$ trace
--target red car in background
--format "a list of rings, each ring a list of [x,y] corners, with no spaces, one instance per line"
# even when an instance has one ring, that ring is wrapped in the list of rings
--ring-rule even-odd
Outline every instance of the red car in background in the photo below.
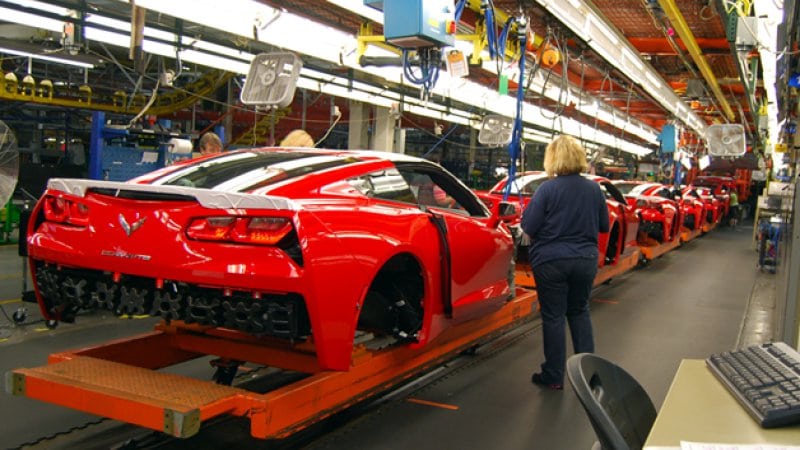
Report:
[[[687,186],[682,189],[682,194],[684,198],[700,201],[703,203],[704,222],[707,224],[715,224],[720,222],[724,216],[725,208],[723,201],[715,196],[709,188],[693,186]]]
[[[698,229],[702,229],[703,225],[706,223],[705,204],[703,200],[697,197],[689,195],[684,195],[682,192],[680,203],[683,214],[683,226],[689,230],[693,231]]]
[[[321,370],[349,370],[356,329],[396,338],[396,343],[422,347],[450,326],[497,311],[512,296],[514,243],[508,227],[465,185],[439,165],[411,156],[384,152],[265,148],[228,152],[167,167],[125,183],[79,179],[51,179],[29,222],[28,253],[37,298],[45,318],[71,322],[79,311],[105,307],[119,314],[145,314],[236,330],[263,338],[283,338],[290,344],[312,339]],[[446,202],[439,203],[435,195],[435,190],[443,190]]]
[[[609,212],[610,228],[609,233],[599,233],[598,245],[600,257],[598,263],[599,267],[615,264],[626,249],[637,246],[636,238],[639,225],[639,220],[632,206],[628,205],[622,194],[607,178],[589,175],[584,176],[597,182],[600,186],[605,196]],[[510,190],[508,202],[519,202],[519,214],[513,225],[518,225],[521,214],[538,187],[548,179],[547,174],[543,171],[528,171],[518,175],[515,179]],[[478,196],[489,206],[497,204],[502,200],[508,179],[504,178],[487,192],[479,192]],[[527,236],[523,236],[521,245],[526,246]],[[527,254],[520,252],[520,257]]]
[[[746,200],[745,196],[739,194],[736,180],[732,177],[714,176],[697,176],[692,182],[692,186],[707,188],[711,193],[721,201],[724,206],[724,211],[723,218],[728,216],[730,208],[730,192],[733,191],[737,192],[738,199],[740,202]]]
[[[522,212],[529,202],[533,194],[543,182],[549,179],[544,171],[528,171],[521,174],[517,175],[511,188],[509,194],[508,201],[518,205],[516,209],[516,217],[510,221],[510,225],[518,227]],[[491,211],[497,209],[504,196],[508,178],[506,177],[501,180],[493,187],[488,191],[476,191],[476,193]]]
[[[613,181],[614,185],[624,194],[629,204],[635,208],[640,219],[639,231],[661,243],[670,242],[680,238],[681,227],[683,223],[683,211],[676,196],[680,197],[669,187],[659,183],[648,183],[636,181]]]

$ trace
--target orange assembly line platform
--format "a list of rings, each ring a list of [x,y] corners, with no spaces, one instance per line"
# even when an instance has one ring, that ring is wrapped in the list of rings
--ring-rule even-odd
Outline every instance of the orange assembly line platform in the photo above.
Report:
[[[599,269],[594,282],[594,287],[606,282],[615,277],[627,272],[637,266],[641,253],[639,248],[632,248],[625,251],[619,258],[615,265],[607,265]],[[517,286],[528,288],[535,288],[535,281],[529,264],[525,263],[518,263],[517,266],[515,282]]]
[[[698,228],[693,230],[683,227],[681,233],[681,237],[680,235],[681,242],[687,242],[691,241],[700,236],[705,232],[703,228]]]
[[[668,252],[680,246],[682,241],[679,237],[677,237],[671,241],[662,243],[649,238],[646,244],[640,244],[640,249],[642,254],[643,262],[645,263],[659,257]]]
[[[177,321],[169,325],[162,323],[152,332],[80,350],[51,354],[47,366],[15,369],[6,374],[6,389],[11,393],[144,427],[182,438],[196,434],[203,423],[216,416],[227,415],[245,417],[250,420],[252,436],[264,439],[285,437],[356,403],[379,393],[452,358],[458,354],[518,326],[537,311],[535,293],[518,288],[517,296],[493,314],[453,327],[422,349],[412,349],[405,345],[372,351],[362,344],[355,345],[350,371],[344,372],[321,371],[318,367],[312,343],[292,344],[283,340],[258,338],[224,329],[190,326]],[[212,354],[228,360],[248,362],[308,374],[304,378],[266,393],[252,392],[239,388],[162,372],[155,370]]]
[[[252,437],[265,439],[286,437],[327,417],[425,372],[465,351],[505,333],[531,319],[538,309],[535,292],[518,287],[516,296],[499,310],[489,315],[452,327],[423,348],[415,350],[404,344],[373,351],[364,344],[355,344],[350,370],[345,372],[319,370],[312,342],[292,343],[281,339],[261,338],[225,329],[187,325],[181,322],[161,323],[151,332],[83,349],[51,354],[45,366],[15,369],[6,374],[6,389],[11,393],[159,431],[175,437],[185,438],[197,434],[203,423],[217,416],[229,415],[249,418]],[[240,388],[163,372],[156,370],[210,355],[229,361],[246,362],[306,374],[304,378],[265,393],[253,392]],[[615,265],[601,269],[596,280],[600,284],[635,267],[639,258],[638,248],[625,253]],[[532,280],[531,276],[518,270],[516,280]]]

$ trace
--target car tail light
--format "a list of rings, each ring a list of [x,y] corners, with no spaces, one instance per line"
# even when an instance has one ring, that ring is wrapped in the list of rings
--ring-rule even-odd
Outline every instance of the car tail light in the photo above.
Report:
[[[279,242],[293,230],[292,222],[288,218],[274,217],[226,217],[210,217],[193,219],[186,231],[188,237],[197,240],[226,242],[250,244],[274,245]]]
[[[47,196],[44,200],[43,210],[46,220],[51,222],[64,223],[79,226],[84,226],[88,225],[89,219],[89,210],[88,206],[80,202],[59,197],[53,196]]]

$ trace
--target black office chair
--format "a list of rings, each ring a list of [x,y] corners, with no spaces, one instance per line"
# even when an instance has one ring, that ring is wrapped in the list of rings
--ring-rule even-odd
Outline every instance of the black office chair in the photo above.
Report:
[[[587,413],[598,439],[592,450],[637,450],[642,448],[656,417],[656,410],[647,393],[635,379],[623,369],[611,362],[594,354],[583,353],[574,355],[568,359],[566,366],[568,379]]]

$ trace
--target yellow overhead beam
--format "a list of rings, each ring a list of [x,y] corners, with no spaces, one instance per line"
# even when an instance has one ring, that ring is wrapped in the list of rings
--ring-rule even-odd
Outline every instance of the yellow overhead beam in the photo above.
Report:
[[[709,85],[714,95],[720,104],[726,117],[731,121],[735,121],[735,115],[730,105],[722,92],[716,77],[710,67],[682,14],[673,0],[659,0],[660,5],[680,37],[686,46],[693,60],[697,65],[704,78]]]
[[[89,86],[80,86],[78,95],[64,95],[54,90],[53,83],[48,80],[42,80],[38,87],[28,88],[14,80],[5,79],[0,90],[0,100],[31,103],[63,107],[84,109],[126,114],[136,114],[146,103],[146,98],[138,95],[128,106],[128,99],[125,93],[119,91],[109,98],[98,98]],[[212,70],[182,89],[159,95],[153,105],[146,112],[153,115],[163,115],[172,113],[192,105],[202,98],[210,95],[235,74],[218,70]]]

